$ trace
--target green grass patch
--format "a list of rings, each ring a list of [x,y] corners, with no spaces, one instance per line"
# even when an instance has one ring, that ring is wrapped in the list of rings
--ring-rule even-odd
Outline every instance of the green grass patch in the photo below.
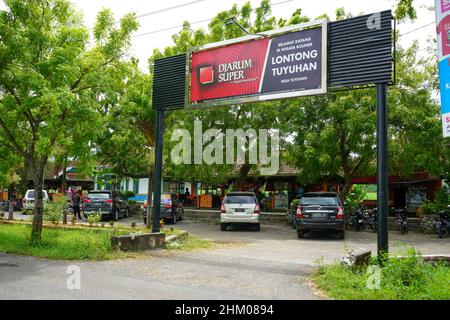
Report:
[[[176,239],[176,240],[165,244],[165,248],[168,250],[174,250],[189,251],[201,249],[209,249],[213,248],[213,242],[195,237],[191,236],[187,236],[180,239]]]
[[[81,229],[59,228],[43,228],[42,233],[42,242],[38,245],[30,245],[31,225],[25,224],[0,224],[0,252],[20,254],[52,259],[67,260],[104,260],[131,257],[139,255],[135,253],[126,253],[115,250],[111,247],[111,235],[124,234],[125,232],[112,229],[101,230],[85,228]]]
[[[450,299],[450,265],[443,263],[432,264],[423,262],[421,255],[410,248],[403,258],[390,257],[387,261],[380,269],[381,279],[379,288],[371,290],[367,283],[373,283],[375,273],[370,271],[365,267],[353,271],[349,268],[340,264],[328,265],[320,265],[319,268],[313,276],[313,280],[319,289],[332,298],[346,300],[446,300]],[[376,261],[374,258],[371,264],[376,266]]]

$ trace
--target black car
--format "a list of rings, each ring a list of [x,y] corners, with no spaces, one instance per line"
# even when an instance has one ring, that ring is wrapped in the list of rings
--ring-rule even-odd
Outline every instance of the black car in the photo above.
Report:
[[[178,196],[174,194],[166,193],[162,193],[161,196],[160,215],[160,219],[163,219],[165,221],[170,221],[170,223],[175,224],[179,221],[184,220],[184,210],[182,202]],[[147,224],[147,211],[148,209],[147,202],[145,202],[143,208],[143,216],[144,224]]]
[[[86,217],[90,214],[99,212],[102,212],[102,220],[105,218],[109,218],[116,221],[121,217],[129,217],[129,205],[127,200],[119,192],[104,190],[101,191],[90,191],[87,196],[83,199],[82,206],[84,216]]]
[[[298,238],[304,238],[305,234],[311,231],[330,231],[335,232],[340,239],[345,239],[344,209],[337,194],[333,192],[309,192],[311,193],[306,193],[302,196],[296,213],[297,215],[296,219]]]

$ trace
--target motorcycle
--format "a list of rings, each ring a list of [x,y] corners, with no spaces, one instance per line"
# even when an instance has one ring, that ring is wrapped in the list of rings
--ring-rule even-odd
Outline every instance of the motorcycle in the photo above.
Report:
[[[361,231],[365,228],[364,221],[364,212],[363,207],[359,206],[353,210],[352,221],[356,231]]]
[[[449,235],[450,231],[450,227],[449,214],[447,210],[444,210],[437,213],[438,217],[437,221],[436,222],[436,231],[440,239],[447,237]]]
[[[21,201],[15,200],[13,200],[13,211],[22,211],[23,209],[23,207]],[[9,201],[4,201],[3,204],[3,211],[5,212],[9,211]]]
[[[405,234],[408,233],[407,215],[406,208],[395,208],[394,211],[396,218],[396,223],[399,227],[401,234]]]
[[[375,209],[370,210],[368,215],[369,215],[368,221],[369,223],[370,229],[375,233],[377,232],[378,228],[378,216],[377,218],[378,213],[377,208],[373,208]]]

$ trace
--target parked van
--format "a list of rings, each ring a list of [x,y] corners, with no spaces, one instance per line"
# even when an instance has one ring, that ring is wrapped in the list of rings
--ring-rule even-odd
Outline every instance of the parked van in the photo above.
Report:
[[[28,190],[27,190],[23,199],[23,210],[26,211],[31,211],[34,209],[35,195],[35,191],[32,189]],[[43,201],[44,207],[49,200],[48,194],[46,190],[43,190]]]

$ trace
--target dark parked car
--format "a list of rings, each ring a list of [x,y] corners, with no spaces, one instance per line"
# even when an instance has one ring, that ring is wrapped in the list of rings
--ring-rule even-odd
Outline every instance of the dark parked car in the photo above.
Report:
[[[105,218],[109,218],[116,221],[121,217],[129,217],[129,205],[127,200],[118,192],[105,190],[103,191],[90,191],[87,196],[83,199],[82,206],[83,213],[85,217],[90,214],[95,213],[99,211],[103,212],[102,216],[102,220]]]
[[[306,193],[301,197],[299,206],[297,208],[297,232],[299,238],[303,238],[306,233],[310,231],[330,231],[335,232],[340,239],[345,239],[344,209],[337,194],[333,192],[309,192],[311,193]]]
[[[161,196],[160,215],[160,219],[163,219],[165,221],[170,221],[170,223],[175,224],[179,221],[184,220],[184,210],[182,202],[176,195],[168,193],[162,193]],[[143,206],[143,216],[144,224],[147,224],[147,214],[148,206],[146,201]]]

